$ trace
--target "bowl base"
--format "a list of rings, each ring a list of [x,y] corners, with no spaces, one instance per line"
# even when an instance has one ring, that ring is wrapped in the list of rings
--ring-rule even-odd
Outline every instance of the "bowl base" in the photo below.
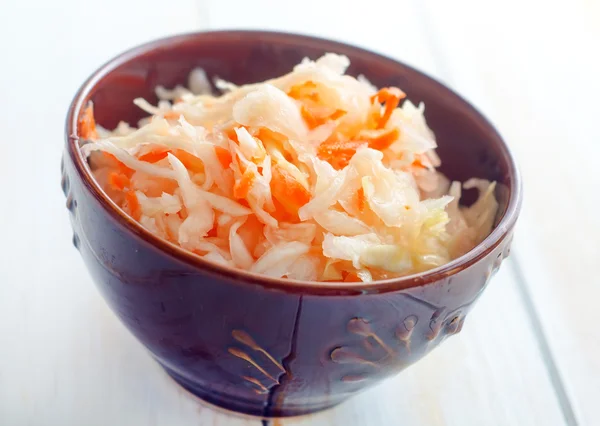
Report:
[[[247,401],[219,395],[187,379],[170,369],[161,364],[161,366],[165,371],[176,383],[203,403],[211,408],[229,415],[257,420],[266,420],[280,418],[302,417],[311,414],[327,410],[339,404],[341,401],[326,405],[298,407],[282,407],[278,409],[273,409]]]

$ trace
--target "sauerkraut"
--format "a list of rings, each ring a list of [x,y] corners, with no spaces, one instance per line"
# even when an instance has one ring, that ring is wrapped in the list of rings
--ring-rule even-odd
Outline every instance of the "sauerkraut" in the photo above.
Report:
[[[406,275],[438,267],[469,251],[491,232],[498,207],[494,193],[495,183],[476,178],[463,183],[451,182],[435,169],[441,164],[435,152],[436,138],[426,123],[423,104],[413,105],[398,87],[375,88],[365,77],[344,75],[350,61],[345,56],[327,54],[315,61],[306,59],[285,76],[259,83],[240,86],[218,79],[214,82],[221,95],[214,95],[207,76],[200,68],[191,72],[187,88],[180,86],[170,89],[157,86],[158,106],[139,98],[133,102],[149,114],[136,129],[122,122],[112,132],[95,125],[91,103],[78,124],[83,149],[97,182],[117,205],[151,233],[211,262],[274,277],[315,281],[371,281]],[[459,204],[462,189],[477,188],[479,199],[468,208]]]

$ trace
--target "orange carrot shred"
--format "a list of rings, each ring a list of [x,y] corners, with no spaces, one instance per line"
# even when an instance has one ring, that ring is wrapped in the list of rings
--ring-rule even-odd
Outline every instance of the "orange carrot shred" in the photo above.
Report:
[[[217,226],[215,225],[209,232],[208,230],[207,236],[210,237],[217,237]]]
[[[126,188],[130,187],[131,183],[129,178],[127,175],[116,172],[111,172],[108,177],[108,182],[111,187],[116,190],[122,191]]]
[[[317,127],[319,125],[319,121],[311,112],[306,106],[302,105],[301,108],[301,114],[306,123],[310,129]]]
[[[106,160],[110,161],[111,164],[112,162],[112,166],[116,168],[120,162],[114,155],[107,152],[101,151],[101,155],[103,155],[104,156]]]
[[[295,223],[298,222],[298,218],[297,214],[292,214],[288,213],[284,207],[277,199],[273,199],[274,211],[270,212],[271,216],[275,218],[279,222]]]
[[[79,121],[79,133],[81,137],[86,140],[96,140],[98,137],[95,121],[93,109],[93,105],[90,101],[85,109]]]
[[[229,168],[229,167],[232,162],[232,158],[231,154],[227,149],[217,146],[215,146],[215,152],[218,159],[223,168]]]
[[[164,113],[163,117],[168,120],[178,120],[181,115],[181,112],[171,110]]]
[[[154,163],[166,158],[170,150],[166,149],[159,148],[144,154],[138,157],[139,160],[151,163]]]
[[[134,191],[131,190],[126,193],[126,201],[130,215],[137,221],[139,221],[141,217],[141,207],[138,199]]]
[[[322,160],[329,162],[337,170],[341,169],[348,165],[349,162],[360,146],[364,145],[364,142],[358,141],[334,141],[336,140],[323,143],[317,148],[317,156]]]
[[[352,272],[348,273],[347,272],[343,280],[345,282],[358,282],[362,281],[358,276],[356,273]],[[344,272],[342,274],[344,277]]]
[[[346,114],[348,112],[346,111],[341,109],[337,109],[332,115],[327,118],[330,120],[336,120],[340,118]]]
[[[306,123],[310,129],[312,129],[329,121],[330,120],[336,120],[340,118],[348,112],[344,110],[338,109],[333,111],[329,108],[317,107],[309,107],[305,105],[301,105],[301,114]]]
[[[189,171],[196,173],[200,173],[204,171],[204,165],[201,159],[183,150],[179,149],[174,152],[174,154]]]
[[[299,100],[303,98],[310,100],[314,102],[318,102],[320,98],[319,99],[319,94],[316,90],[317,86],[314,82],[309,80],[303,83],[293,86],[288,92],[288,96],[294,99]]]
[[[180,149],[173,151],[162,148],[158,148],[140,156],[138,159],[142,161],[153,163],[161,160],[167,157],[168,153],[171,152],[178,158],[187,169],[195,173],[204,172],[204,166],[202,160],[194,155],[184,150]],[[219,150],[216,149],[217,156],[222,164],[226,160],[219,158]],[[223,151],[227,151],[221,148]]]
[[[377,128],[383,128],[386,124],[391,116],[393,112],[399,104],[400,100],[407,96],[399,88],[395,87],[387,87],[379,90],[379,92],[371,97],[371,101],[374,102],[385,103],[385,107],[384,112],[380,117],[377,124]]]
[[[366,204],[366,200],[364,192],[364,190],[361,186],[357,192],[357,203],[359,211],[362,212],[365,210]]]
[[[132,177],[131,176],[134,172],[134,170],[128,167],[114,156],[114,155],[111,154],[106,152],[102,152],[102,154],[111,164],[109,165],[116,169],[117,169],[118,173],[122,174],[128,177]]]
[[[400,133],[396,127],[391,129],[371,130],[362,130],[356,137],[360,140],[350,141],[340,141],[335,139],[329,140],[323,143],[318,147],[317,152],[318,157],[323,160],[328,161],[332,166],[338,170],[348,165],[350,160],[358,148],[366,143],[372,149],[382,150],[387,148],[398,139]]]
[[[415,154],[415,158],[412,164],[415,167],[426,169],[428,169],[432,167],[432,165],[430,161],[425,154]]]
[[[240,144],[239,143],[238,137],[236,132],[232,130],[226,133],[229,139],[236,143],[236,144]]]
[[[311,193],[287,171],[278,165],[274,165],[272,169],[271,189],[273,197],[279,202],[288,213],[295,215],[297,215],[298,209],[310,201]]]
[[[239,142],[237,134],[234,128],[231,128],[226,131],[225,132],[226,136],[231,140],[237,144],[239,144]]]
[[[237,180],[234,185],[233,194],[236,199],[241,199],[246,198],[251,189],[253,184],[255,180],[255,174],[249,170],[246,170],[241,179]]]
[[[176,214],[178,215],[180,219],[184,220],[188,217],[188,213],[186,208],[184,207]]]
[[[134,170],[126,166],[124,163],[120,162],[119,161],[117,168],[120,173],[129,177],[133,175],[134,171]]]
[[[363,139],[367,141],[370,148],[378,150],[383,150],[387,148],[394,142],[399,138],[400,133],[398,128],[392,128],[388,129],[384,129],[372,131],[367,130],[359,133],[358,138]]]

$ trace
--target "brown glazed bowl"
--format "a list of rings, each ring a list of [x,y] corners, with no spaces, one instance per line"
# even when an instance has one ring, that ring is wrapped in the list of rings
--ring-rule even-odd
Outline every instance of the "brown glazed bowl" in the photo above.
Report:
[[[460,331],[465,317],[508,252],[521,201],[520,177],[508,148],[488,121],[462,98],[429,77],[395,60],[352,46],[311,37],[274,32],[226,31],[188,34],[155,41],[126,52],[101,67],[81,86],[68,111],[62,185],[71,215],[73,241],[106,301],[125,325],[179,384],[205,401],[242,413],[270,417],[298,415],[328,408],[414,363],[447,337]],[[140,96],[156,102],[153,90],[158,83],[170,88],[185,81],[190,69],[200,66],[210,75],[238,83],[255,82],[287,73],[306,56],[316,58],[326,52],[342,53],[351,59],[350,75],[365,74],[377,86],[400,86],[414,103],[425,102],[427,120],[437,136],[444,172],[453,179],[463,181],[474,176],[498,181],[501,208],[494,231],[472,251],[448,264],[422,274],[373,283],[318,283],[273,279],[212,264],[168,242],[158,239],[119,209],[96,184],[78,147],[77,122],[88,100],[93,100],[98,123],[110,129],[123,119],[134,125],[143,114],[131,101]]]

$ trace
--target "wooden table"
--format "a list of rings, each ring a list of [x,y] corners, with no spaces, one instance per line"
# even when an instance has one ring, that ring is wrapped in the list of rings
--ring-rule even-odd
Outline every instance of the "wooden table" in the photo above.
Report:
[[[508,0],[493,3],[479,0],[310,0],[288,2],[262,0],[86,1],[80,0],[12,2],[2,0],[0,34],[0,105],[2,202],[0,212],[3,245],[0,249],[0,425],[260,425],[258,420],[233,418],[202,405],[171,382],[109,310],[97,292],[71,243],[68,217],[59,187],[59,162],[62,148],[64,116],[70,99],[84,78],[105,60],[127,47],[161,36],[191,30],[240,27],[278,29],[309,33],[347,41],[396,57],[423,70],[451,86],[479,107],[497,126],[518,156],[525,180],[525,203],[511,256],[468,318],[464,330],[410,369],[330,411],[302,419],[286,420],[285,425],[403,426],[422,425],[600,425],[600,310],[598,195],[600,176],[594,165],[600,157],[599,115],[600,83],[600,2],[589,0]]]

